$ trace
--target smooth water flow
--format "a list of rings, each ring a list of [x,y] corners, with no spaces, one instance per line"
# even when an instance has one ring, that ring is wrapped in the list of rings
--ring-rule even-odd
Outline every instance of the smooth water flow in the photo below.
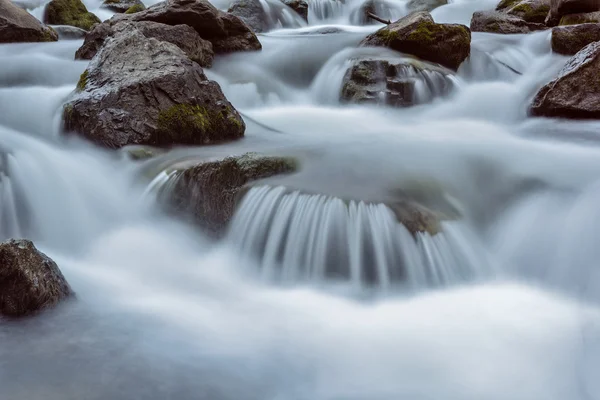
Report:
[[[206,74],[219,83],[229,100],[245,115],[247,127],[245,140],[221,146],[174,150],[145,161],[133,161],[122,153],[105,151],[75,137],[65,137],[60,132],[61,105],[69,97],[87,63],[72,59],[82,40],[43,44],[0,44],[0,237],[29,237],[59,265],[78,298],[29,320],[0,322],[0,400],[195,400],[393,400],[434,399],[457,400],[587,400],[600,398],[600,275],[598,267],[600,180],[599,123],[528,118],[527,109],[535,92],[561,69],[568,58],[551,53],[549,30],[520,36],[472,33],[472,55],[455,74],[425,74],[407,69],[400,78],[414,79],[419,105],[399,109],[382,104],[346,105],[339,99],[344,75],[357,60],[378,57],[404,61],[408,56],[381,49],[355,48],[360,41],[382,25],[364,19],[364,0],[309,0],[308,24],[274,0],[261,0],[276,30],[259,35],[263,51],[219,56]],[[194,224],[165,215],[156,194],[169,190],[181,160],[219,157],[250,151],[294,155],[301,166],[298,173],[247,189],[224,239],[211,241]],[[386,202],[392,196],[405,196],[453,216],[440,223],[440,233],[409,233]],[[497,0],[454,0],[432,12],[436,21],[468,24],[473,12],[495,8]],[[407,13],[407,1],[387,1],[377,4],[379,17],[395,19]],[[98,0],[85,0],[87,7],[102,18],[111,17]],[[32,1],[30,13],[41,19],[44,2]],[[222,10],[230,6],[226,0],[214,2]]]

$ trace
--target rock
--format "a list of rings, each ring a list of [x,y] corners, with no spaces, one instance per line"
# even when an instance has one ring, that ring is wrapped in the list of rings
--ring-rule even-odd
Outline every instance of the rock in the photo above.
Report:
[[[58,35],[59,39],[68,40],[77,40],[82,39],[86,36],[87,32],[83,29],[72,26],[62,25],[58,25],[51,27],[56,31]]]
[[[92,27],[94,25],[101,22],[99,18],[92,13],[88,11],[84,4],[79,0],[52,0],[46,7],[43,19],[45,23],[56,25],[65,25],[74,26],[89,31]]]
[[[505,13],[519,18],[527,22],[530,22],[544,24],[550,10],[551,0],[505,0],[500,2],[496,9],[497,11],[501,11]]]
[[[426,12],[415,12],[379,30],[361,42],[361,46],[384,46],[400,52],[413,55],[422,59],[442,65],[456,71],[460,65],[470,54],[470,46],[471,34],[469,28],[463,25],[455,24],[438,24],[434,22],[430,14]]]
[[[597,78],[600,73],[600,42],[593,42],[573,56],[559,73],[558,77],[540,89],[533,101],[530,111],[532,115],[537,116],[557,117],[579,119],[600,118],[600,83]]]
[[[552,37],[551,42],[553,51],[562,54],[569,55],[573,55],[592,42],[600,41],[600,24],[590,23],[586,24],[555,27],[552,30]]]
[[[448,4],[448,0],[410,0],[406,6],[408,10],[412,12],[417,11],[431,11],[440,6]]]
[[[225,97],[217,83],[207,79],[201,67],[189,59],[182,50],[170,43],[147,37],[138,29],[125,30],[109,39],[91,62],[78,83],[76,94],[65,106],[63,115],[65,131],[79,134],[97,144],[110,148],[119,148],[132,143],[162,147],[177,145],[199,145],[237,139],[244,135],[245,125],[241,117]]]
[[[563,16],[570,14],[586,13],[600,11],[600,1],[596,0],[551,0],[551,8],[545,23],[549,26],[553,26],[557,25]]]
[[[77,50],[75,59],[92,59],[103,45],[106,39],[120,33],[130,30],[138,30],[146,37],[168,42],[177,46],[185,52],[189,58],[196,62],[203,67],[211,67],[214,56],[214,53],[212,48],[212,44],[208,41],[201,39],[195,30],[187,25],[168,25],[146,21],[135,23],[125,20],[112,26],[108,23],[97,24],[88,34],[81,48]]]
[[[228,12],[230,14],[238,17],[255,32],[259,33],[268,31],[270,27],[269,19],[259,0],[237,0],[229,7]]]
[[[135,12],[144,10],[146,8],[141,0],[105,0],[103,3],[102,8],[105,8],[117,13],[124,13],[134,7]]]
[[[43,42],[58,41],[58,34],[51,28],[45,26],[34,17],[26,11],[18,7],[8,0],[0,0],[0,43],[35,42]]]
[[[146,9],[145,5],[141,4],[136,4],[132,6],[125,11],[125,14],[134,14],[145,10]]]
[[[503,34],[517,34],[528,33],[534,31],[548,29],[545,25],[540,23],[528,22],[516,16],[497,11],[484,11],[482,12],[475,12],[472,17],[470,27],[471,31],[476,32],[483,32]]]
[[[581,24],[588,23],[600,23],[600,12],[593,12],[591,13],[587,13],[571,14],[563,16],[560,20],[559,24],[560,26]]]
[[[388,19],[392,12],[389,6],[385,1],[379,0],[368,0],[363,3],[360,7],[351,14],[351,19],[352,23],[360,25],[381,25],[381,23],[372,19],[367,15],[370,13],[376,15],[381,18]]]
[[[344,76],[340,99],[345,102],[356,103],[381,103],[399,107],[406,107],[427,102],[436,97],[446,95],[454,86],[453,81],[448,77],[452,75],[452,71],[445,69],[433,64],[412,60],[361,59],[354,62]]]
[[[196,222],[212,234],[216,236],[223,234],[234,213],[238,197],[241,193],[242,188],[249,183],[276,175],[294,172],[297,168],[296,162],[290,158],[259,155],[255,153],[248,153],[241,156],[230,157],[217,161],[205,162],[179,172],[171,192],[167,194],[170,207],[180,213],[190,213]]]
[[[55,262],[37,249],[30,240],[10,240],[0,244],[0,315],[8,317],[20,317],[33,314],[44,309],[55,305],[62,300],[73,294],[68,284]]]
[[[299,15],[306,21],[308,21],[308,3],[304,0],[282,0],[283,3],[287,6],[293,10]]]

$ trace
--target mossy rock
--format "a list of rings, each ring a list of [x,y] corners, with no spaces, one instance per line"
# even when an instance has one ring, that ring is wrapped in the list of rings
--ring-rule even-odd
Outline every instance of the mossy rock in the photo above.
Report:
[[[44,22],[48,24],[59,25],[68,25],[77,27],[89,31],[92,27],[94,25],[101,22],[97,16],[87,10],[84,4],[79,0],[52,0],[46,7],[44,14]]]
[[[549,4],[542,1],[536,0],[538,1],[523,1],[515,5],[507,10],[507,14],[516,16],[522,19],[527,22],[538,23],[543,23],[547,17],[550,10]]]
[[[132,14],[143,11],[147,8],[142,4],[137,4],[132,6],[125,11],[125,14]]]
[[[594,12],[590,13],[569,14],[564,16],[560,19],[559,26],[563,26],[583,24],[592,23],[600,23],[600,12]]]
[[[0,1],[0,43],[48,42],[58,41],[58,35],[55,30],[50,27],[45,26],[33,16],[25,10],[19,7],[10,1]]]

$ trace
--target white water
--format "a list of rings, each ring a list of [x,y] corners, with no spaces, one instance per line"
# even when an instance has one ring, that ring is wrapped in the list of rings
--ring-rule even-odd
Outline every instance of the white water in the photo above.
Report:
[[[71,60],[81,41],[0,46],[0,166],[0,231],[2,238],[25,235],[56,260],[79,297],[55,310],[22,322],[0,321],[0,398],[4,400],[258,399],[297,400],[378,399],[521,400],[584,400],[600,398],[600,310],[598,261],[600,153],[597,122],[580,123],[527,118],[525,109],[537,89],[556,74],[567,59],[551,54],[548,32],[507,37],[473,34],[473,57],[460,68],[453,93],[432,103],[405,109],[339,105],[338,94],[348,61],[362,53],[352,48],[374,27],[349,26],[358,3],[350,1],[324,18],[325,0],[310,5],[309,27],[274,31],[260,36],[264,51],[218,58],[208,75],[217,80],[236,107],[267,128],[249,121],[246,140],[223,147],[172,151],[155,161],[136,163],[76,139],[60,137],[58,111],[86,65]],[[162,171],[185,156],[208,157],[251,150],[297,154],[303,166],[299,174],[274,182],[300,190],[286,197],[272,189],[252,189],[242,204],[227,239],[214,244],[193,228],[164,216],[151,195],[168,177]],[[445,193],[462,217],[437,237],[422,235],[415,242],[382,205],[351,202],[352,216],[336,198],[367,199],[410,187],[434,187]],[[475,9],[493,9],[495,1],[461,0],[433,11],[438,21],[467,22]],[[329,223],[342,227],[335,255]],[[399,258],[409,279],[394,280]],[[327,275],[328,265],[345,272],[341,280]],[[279,198],[278,207],[268,207],[268,196]],[[361,279],[368,270],[377,272],[375,280]],[[101,3],[89,1],[88,8],[96,11]],[[287,271],[286,280],[277,279],[277,271]],[[333,26],[340,33],[318,33]],[[266,248],[255,242],[268,237]]]

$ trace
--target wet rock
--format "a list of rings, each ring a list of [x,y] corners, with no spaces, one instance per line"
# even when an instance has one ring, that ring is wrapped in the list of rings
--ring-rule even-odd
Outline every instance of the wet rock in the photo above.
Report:
[[[410,0],[406,6],[408,10],[412,12],[417,11],[431,11],[440,6],[448,4],[448,0]]]
[[[30,315],[49,307],[53,306],[62,300],[72,295],[72,291],[55,262],[37,249],[30,240],[10,240],[0,244],[0,315],[10,317],[20,317]]]
[[[264,32],[269,30],[269,19],[259,0],[237,0],[229,7],[228,12],[230,14],[238,17],[256,33]]]
[[[379,30],[361,42],[361,46],[384,46],[400,52],[413,55],[422,59],[442,65],[456,71],[460,65],[470,54],[470,46],[471,34],[469,28],[463,25],[455,24],[438,24],[434,22],[430,14],[426,12],[415,12]]]
[[[92,13],[88,11],[84,4],[79,0],[52,0],[46,7],[43,19],[45,23],[56,25],[65,25],[74,26],[89,31],[92,27],[94,25],[101,22],[99,18]]]
[[[551,0],[504,0],[499,3],[496,10],[512,16],[517,17],[527,22],[544,24],[550,10]]]
[[[552,37],[551,42],[553,51],[562,54],[569,55],[573,55],[588,45],[593,42],[600,41],[600,24],[594,23],[588,23],[588,24],[554,27],[552,31]]]
[[[557,117],[579,119],[600,118],[600,82],[598,78],[600,71],[600,42],[593,42],[573,56],[559,73],[558,77],[543,87],[535,96],[530,111],[532,115],[537,116]]]
[[[566,15],[562,17],[559,23],[560,26],[581,24],[588,23],[600,23],[600,12],[593,12],[591,13],[586,13],[572,14]]]
[[[10,0],[0,0],[0,43],[37,42],[43,42],[58,41],[58,34],[51,28],[45,26],[29,13],[15,5]]]
[[[63,25],[59,25],[51,27],[57,32],[59,39],[64,40],[77,40],[82,39],[86,36],[87,32],[83,29],[71,26]]]
[[[413,60],[357,59],[344,75],[341,93],[341,101],[355,103],[385,104],[397,107],[406,107],[431,101],[435,97],[442,96],[448,93],[454,86],[451,79],[452,71],[445,69],[433,64]]]
[[[246,184],[276,175],[294,172],[297,168],[296,162],[290,158],[259,155],[255,153],[248,153],[241,156],[230,157],[217,161],[205,162],[184,170],[180,172],[170,193],[168,200],[170,206],[177,212],[191,214],[196,222],[212,234],[216,236],[223,234],[234,213],[238,197]]]
[[[201,39],[195,30],[187,25],[176,25],[172,26],[159,23],[145,21],[134,23],[124,19],[122,22],[112,25],[108,23],[97,24],[88,34],[81,48],[77,50],[75,59],[92,59],[104,44],[106,39],[129,30],[139,30],[144,36],[171,43],[177,46],[186,53],[188,57],[203,67],[210,67],[214,58],[214,54],[212,44],[208,41]]]
[[[563,16],[570,14],[586,13],[600,11],[600,1],[596,0],[551,0],[551,8],[545,23],[549,26],[554,26],[558,24]]]
[[[245,125],[241,117],[225,97],[217,83],[207,79],[201,67],[192,61],[175,45],[144,36],[140,29],[132,29],[124,31],[109,39],[91,62],[79,81],[75,96],[64,106],[63,119],[66,132],[77,133],[95,143],[110,148],[118,148],[131,144],[141,144],[165,147],[176,145],[199,145],[237,139],[244,135]]]
[[[281,0],[284,4],[292,9],[306,21],[308,21],[308,3],[304,0]]]
[[[145,10],[146,9],[145,5],[141,4],[136,4],[132,6],[125,11],[125,14],[134,14]]]
[[[142,11],[146,8],[141,0],[105,0],[101,8],[105,8],[117,13],[124,13],[133,8],[134,12]]]
[[[484,11],[482,12],[475,12],[472,17],[470,27],[471,31],[476,32],[483,32],[503,34],[518,34],[527,33],[535,31],[547,29],[546,25],[540,23],[528,22],[516,16],[497,11]]]

